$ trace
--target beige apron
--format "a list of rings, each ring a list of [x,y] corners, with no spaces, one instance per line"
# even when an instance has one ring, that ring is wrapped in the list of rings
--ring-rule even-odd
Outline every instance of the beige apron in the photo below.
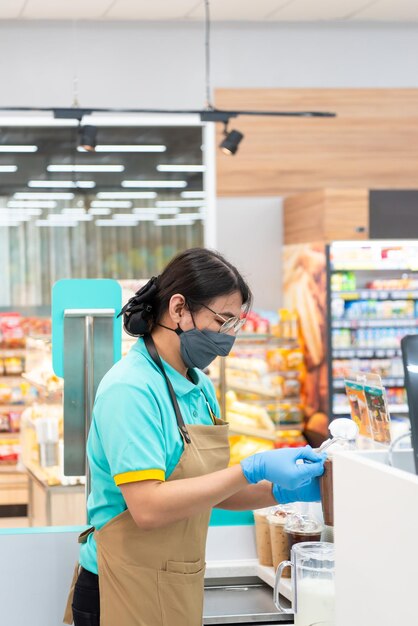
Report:
[[[203,609],[205,558],[205,548],[210,512],[209,508],[206,512],[161,528],[144,531],[138,528],[128,510],[115,517],[98,531],[93,532],[97,543],[100,598],[100,626],[201,626]],[[186,425],[192,443],[185,443],[183,454],[169,481],[201,476],[226,468],[229,461],[228,425],[216,418],[216,426]],[[72,623],[71,605],[74,587],[78,573],[77,566],[74,576],[64,621],[67,625]],[[91,529],[79,537],[84,542]]]

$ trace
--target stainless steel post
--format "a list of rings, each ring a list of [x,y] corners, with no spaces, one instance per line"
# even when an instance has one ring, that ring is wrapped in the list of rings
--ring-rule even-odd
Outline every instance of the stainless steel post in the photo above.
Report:
[[[64,315],[64,474],[71,476],[86,476],[86,499],[90,491],[90,474],[88,466],[86,451],[86,444],[91,422],[95,395],[101,379],[114,363],[113,330],[114,309],[66,309]]]

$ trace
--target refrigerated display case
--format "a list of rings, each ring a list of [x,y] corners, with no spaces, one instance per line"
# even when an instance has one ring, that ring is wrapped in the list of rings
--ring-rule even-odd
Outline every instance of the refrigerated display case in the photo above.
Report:
[[[328,247],[328,292],[330,316],[328,326],[328,348],[330,403],[331,415],[336,416],[349,414],[349,407],[344,388],[344,377],[351,371],[362,373],[370,372],[380,375],[387,392],[389,411],[392,415],[404,415],[408,413],[400,345],[403,336],[418,334],[418,241],[369,241],[365,242],[335,242]]]
[[[326,435],[325,421],[315,419],[326,416],[330,419],[350,413],[344,386],[344,377],[350,372],[379,374],[387,391],[389,410],[392,416],[404,416],[408,414],[399,341],[406,335],[418,333],[418,241],[377,241],[341,241],[328,244],[316,243],[288,245],[284,247],[284,305],[298,311],[302,335],[301,344],[303,348],[307,369],[303,398],[307,419],[319,424],[322,434]]]

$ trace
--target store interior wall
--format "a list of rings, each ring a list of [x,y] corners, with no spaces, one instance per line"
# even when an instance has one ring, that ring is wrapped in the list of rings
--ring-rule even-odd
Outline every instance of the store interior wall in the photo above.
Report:
[[[282,288],[281,277],[282,273],[281,269],[282,263],[281,251],[283,242],[283,220],[282,199],[277,197],[272,198],[266,197],[236,197],[232,198],[219,198],[217,202],[216,220],[217,224],[217,249],[236,265],[247,279],[254,294],[254,308],[258,309],[276,311],[281,305],[281,296]]]
[[[73,101],[73,76],[78,76],[80,106],[175,107],[200,108],[205,104],[204,75],[204,23],[163,22],[80,22],[74,27],[73,22],[39,21],[4,21],[0,22],[0,58],[8,60],[0,66],[0,105],[70,106]],[[379,87],[418,86],[418,78],[415,61],[418,55],[418,24],[392,24],[332,23],[322,24],[226,23],[214,22],[212,26],[212,66],[211,75],[213,87]]]

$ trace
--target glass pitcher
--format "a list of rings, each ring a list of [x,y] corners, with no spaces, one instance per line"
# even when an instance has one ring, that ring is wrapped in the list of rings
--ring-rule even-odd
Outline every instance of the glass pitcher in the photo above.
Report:
[[[274,592],[274,601],[277,608],[281,611],[287,613],[294,613],[294,626],[309,626],[313,623],[324,621],[333,623],[335,619],[334,544],[323,542],[305,542],[293,545],[291,553],[291,561],[285,561],[280,564],[276,576]],[[292,609],[287,609],[280,604],[279,587],[283,569],[290,566],[292,571],[291,575],[293,594]]]

